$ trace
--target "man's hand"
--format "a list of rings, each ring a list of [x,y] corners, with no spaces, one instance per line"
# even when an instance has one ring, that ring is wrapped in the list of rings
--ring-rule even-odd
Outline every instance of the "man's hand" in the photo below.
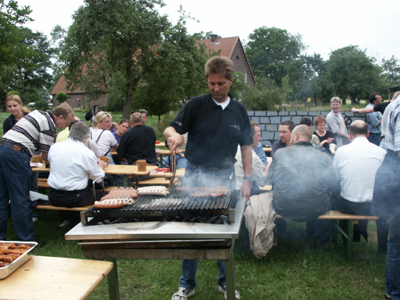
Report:
[[[167,144],[172,154],[173,152],[177,153],[181,144],[182,144],[182,136],[178,133],[176,131],[173,127],[167,127],[164,132],[164,137],[166,138],[167,142]]]
[[[107,167],[107,164],[103,161],[99,159],[98,162],[99,167],[103,170]]]
[[[352,110],[352,112],[357,112],[357,108],[353,107]]]
[[[246,198],[246,202],[248,202],[250,197],[251,191],[251,184],[248,180],[244,180],[242,185],[240,189],[240,197],[245,198]]]

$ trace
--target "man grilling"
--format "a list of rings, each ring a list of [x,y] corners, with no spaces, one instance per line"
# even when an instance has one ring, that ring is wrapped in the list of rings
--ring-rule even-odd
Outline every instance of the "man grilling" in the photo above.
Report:
[[[232,99],[229,90],[232,83],[234,68],[233,63],[229,58],[216,56],[206,61],[205,72],[208,82],[209,90],[208,94],[192,98],[182,109],[165,130],[164,134],[171,152],[176,152],[182,142],[181,134],[188,132],[188,137],[185,156],[187,160],[184,182],[185,185],[197,186],[212,185],[229,185],[229,179],[234,172],[235,155],[239,144],[241,148],[244,173],[244,180],[240,190],[241,196],[249,200],[251,185],[252,147],[253,141],[250,125],[246,109],[242,104]],[[196,285],[195,277],[197,269],[197,260],[182,260],[182,274],[180,279],[179,290],[172,296],[172,300],[185,300],[195,293],[194,289]],[[226,289],[225,266],[224,262],[218,260],[219,274],[218,278],[219,290],[227,297]],[[235,292],[236,299],[240,299],[239,292]]]

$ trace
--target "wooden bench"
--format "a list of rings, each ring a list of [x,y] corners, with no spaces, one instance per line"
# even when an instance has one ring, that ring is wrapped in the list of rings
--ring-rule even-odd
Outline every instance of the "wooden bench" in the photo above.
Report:
[[[38,178],[38,180],[37,184],[39,188],[42,188],[49,189],[50,187],[47,182],[47,178]]]
[[[337,222],[334,223],[336,229],[340,231],[343,235],[347,241],[346,245],[347,251],[347,260],[350,261],[352,252],[353,232],[353,224],[358,224],[358,220],[378,220],[379,218],[375,216],[369,216],[353,215],[341,213],[340,211],[335,210],[331,210],[324,214],[318,217],[318,219],[329,220],[344,220],[348,221],[347,226],[347,232],[344,232]],[[275,218],[284,218],[277,214]],[[334,234],[334,239],[336,236]]]

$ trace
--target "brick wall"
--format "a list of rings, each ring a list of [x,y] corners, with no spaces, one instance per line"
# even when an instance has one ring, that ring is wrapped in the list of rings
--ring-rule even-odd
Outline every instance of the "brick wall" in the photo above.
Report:
[[[311,119],[313,125],[316,117],[321,115],[326,117],[329,111],[281,111],[248,111],[248,115],[252,121],[258,122],[260,125],[260,130],[261,130],[263,139],[261,143],[268,146],[272,146],[273,142],[279,139],[279,124],[283,121],[290,120],[294,122],[296,126],[299,125],[300,121],[303,117],[307,117]],[[346,111],[341,113],[343,114],[352,119],[352,121],[357,120],[365,120],[365,115],[357,113]],[[311,130],[315,131],[314,124]]]

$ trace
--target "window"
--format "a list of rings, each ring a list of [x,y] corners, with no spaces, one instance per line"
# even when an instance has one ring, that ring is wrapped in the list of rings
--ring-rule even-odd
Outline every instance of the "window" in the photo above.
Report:
[[[247,73],[244,73],[244,82],[247,83]]]

